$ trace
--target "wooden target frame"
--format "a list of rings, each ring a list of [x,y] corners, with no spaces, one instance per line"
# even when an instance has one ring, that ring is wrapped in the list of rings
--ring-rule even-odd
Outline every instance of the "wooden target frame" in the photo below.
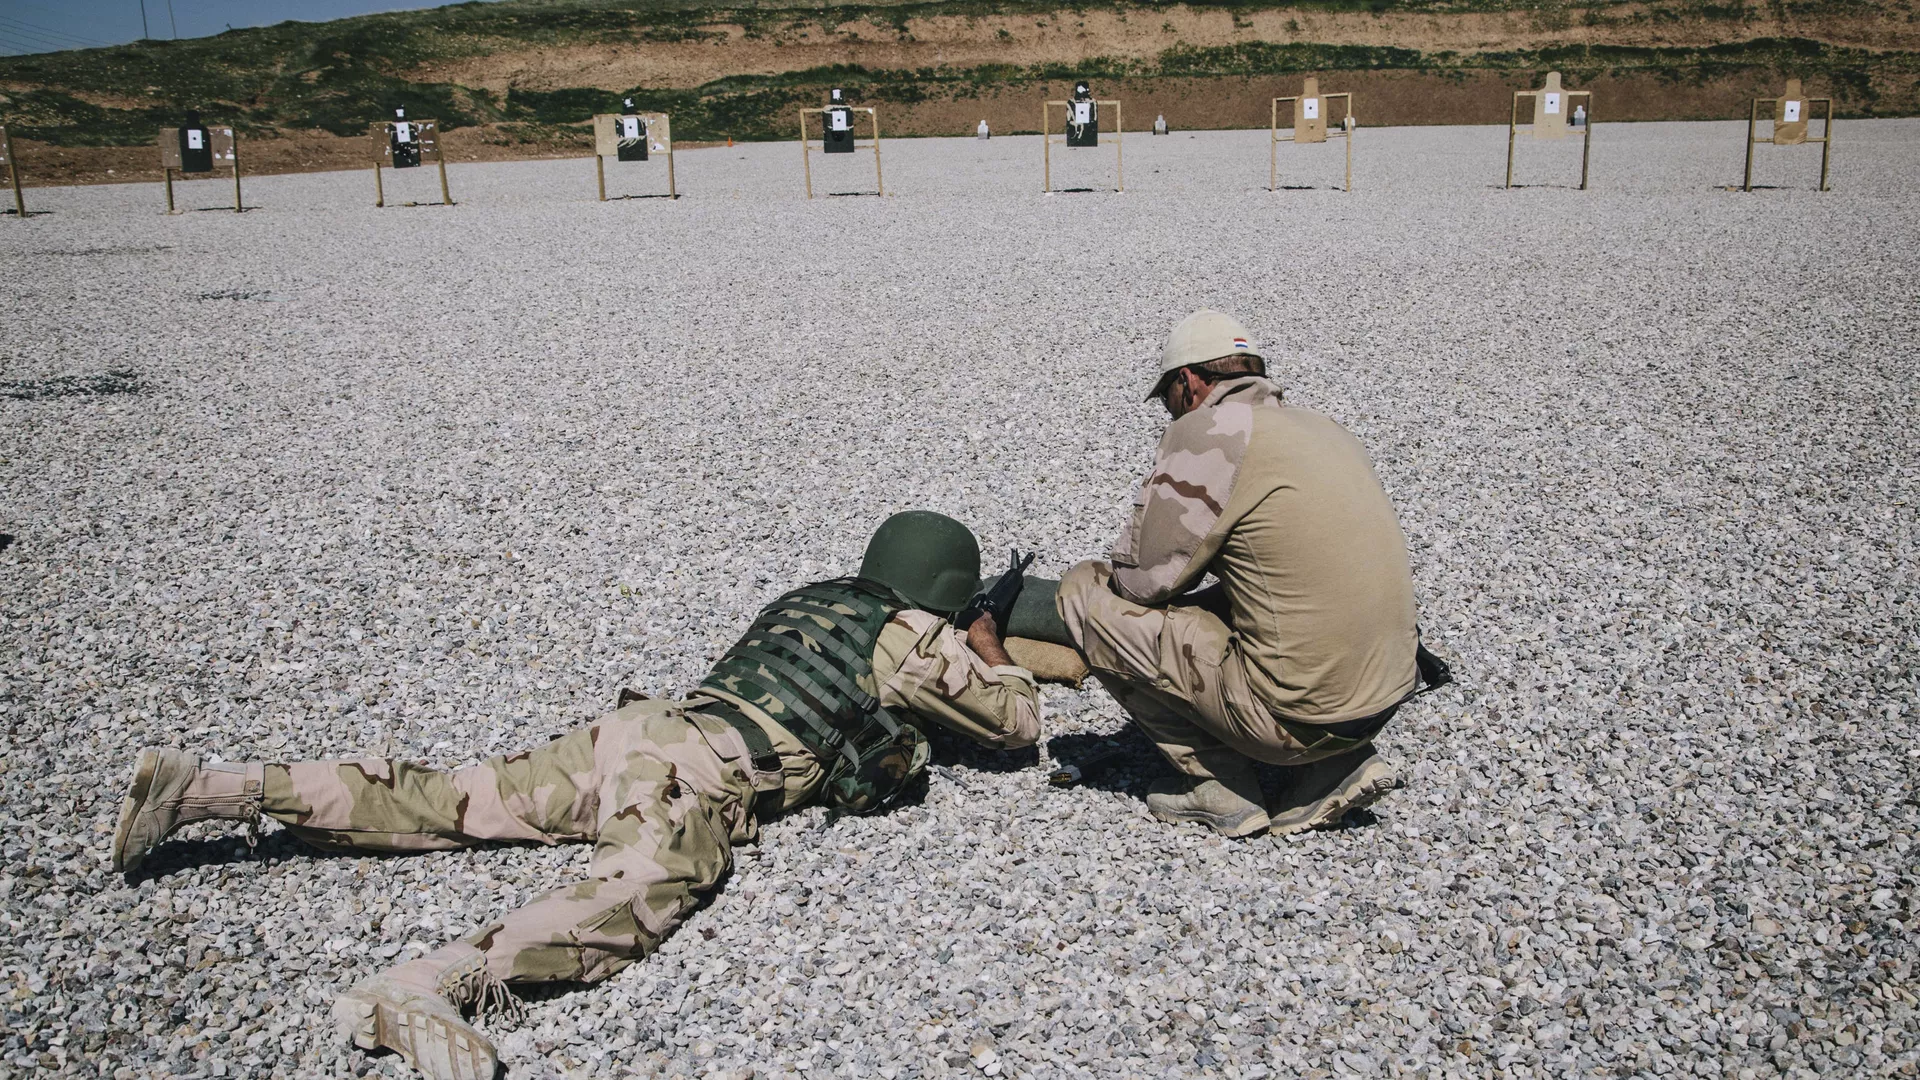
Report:
[[[22,190],[17,156],[13,148],[10,135],[4,126],[0,126],[0,165],[5,167],[13,196],[14,208],[12,212],[22,218],[27,216]]]
[[[1591,137],[1594,124],[1595,105],[1592,92],[1584,90],[1565,90],[1560,85],[1559,72],[1549,72],[1545,85],[1541,88],[1514,91],[1510,114],[1506,175],[1504,187],[1510,189],[1513,185],[1516,134],[1519,126],[1518,113],[1520,98],[1528,96],[1534,97],[1534,118],[1529,122],[1530,134],[1535,140],[1556,140],[1567,135],[1565,129],[1570,123],[1572,98],[1584,98],[1587,106],[1583,138],[1579,190],[1588,190]],[[1561,106],[1559,125],[1548,134],[1546,117],[1554,114],[1549,107],[1549,95],[1558,95]]]
[[[1071,115],[1070,108],[1073,103],[1065,100],[1045,100],[1042,105],[1043,167],[1043,193],[1052,193],[1050,168],[1052,140],[1050,125],[1051,109],[1056,106],[1061,107],[1063,118],[1063,141],[1067,138],[1066,128]],[[1123,122],[1122,102],[1118,100],[1106,100],[1096,99],[1093,103],[1099,107],[1112,106],[1114,121],[1113,133],[1116,156],[1116,193],[1124,193]]]
[[[1283,143],[1304,144],[1323,143],[1332,137],[1345,139],[1345,181],[1343,191],[1352,191],[1351,169],[1353,140],[1357,125],[1353,112],[1353,96],[1350,92],[1320,93],[1316,77],[1304,79],[1302,94],[1272,98],[1271,102],[1270,135],[1270,176],[1269,191],[1279,190],[1277,165],[1279,145]],[[1344,111],[1339,124],[1331,129],[1327,126],[1325,103],[1337,98],[1343,99]],[[1291,102],[1293,116],[1290,136],[1281,137],[1279,119],[1281,102]]]
[[[668,188],[666,198],[677,199],[670,117],[667,113],[649,112],[645,113],[599,114],[593,116],[592,127],[595,139],[595,158],[599,201],[610,201],[606,191],[605,160],[611,157],[617,159],[620,138],[618,123],[623,117],[632,116],[644,121],[648,142],[663,146],[666,157]],[[622,195],[613,197],[618,200],[663,197],[656,195]]]
[[[1756,144],[1795,145],[1816,142],[1822,146],[1821,169],[1818,191],[1829,191],[1829,172],[1834,123],[1833,97],[1810,97],[1804,94],[1800,79],[1790,79],[1782,95],[1770,98],[1755,98],[1751,101],[1746,146],[1743,191],[1752,192],[1753,148]],[[1772,133],[1764,139],[1758,137],[1757,127],[1763,103],[1771,107]],[[1824,105],[1820,138],[1809,135],[1812,108],[1816,103]],[[1798,106],[1799,115],[1793,118],[1794,106]]]
[[[807,198],[813,198],[810,162],[810,138],[807,128],[807,117],[815,113],[821,116],[824,147],[827,120],[826,115],[836,107],[850,112],[868,114],[873,130],[871,148],[873,152],[876,177],[876,195],[884,198],[884,184],[881,159],[881,135],[875,107],[839,106],[804,108],[799,109],[799,127]],[[854,139],[855,151],[859,149],[857,133],[850,132]]]
[[[414,127],[423,163],[430,158],[437,166],[443,202],[436,204],[405,203],[406,206],[429,205],[456,206],[450,195],[444,152],[440,139],[440,129],[437,119],[399,120],[377,122],[370,126],[369,135],[374,142],[374,172],[376,184],[376,207],[385,207],[383,182],[381,172],[383,165],[392,166],[392,129],[395,124],[406,123]]]
[[[209,148],[216,170],[223,163],[230,167],[233,186],[233,209],[235,213],[243,212],[240,164],[237,135],[233,126],[207,126]],[[170,216],[186,212],[176,209],[174,186],[176,178],[201,177],[205,175],[185,173],[180,143],[183,127],[159,128],[158,143],[165,182],[167,212]]]

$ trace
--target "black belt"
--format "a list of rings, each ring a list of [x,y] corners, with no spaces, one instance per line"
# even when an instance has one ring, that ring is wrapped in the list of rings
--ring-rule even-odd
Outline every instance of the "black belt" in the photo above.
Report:
[[[761,772],[780,772],[782,767],[780,758],[764,728],[731,704],[717,699],[709,699],[693,710],[720,720],[740,733],[745,743],[754,769]]]

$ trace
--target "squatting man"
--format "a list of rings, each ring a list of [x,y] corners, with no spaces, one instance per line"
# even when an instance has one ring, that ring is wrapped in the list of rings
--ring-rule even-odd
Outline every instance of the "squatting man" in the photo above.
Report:
[[[870,538],[858,575],[803,586],[770,603],[685,701],[638,700],[545,746],[448,773],[388,759],[208,764],[189,752],[150,748],[139,756],[114,839],[113,864],[130,873],[175,828],[195,820],[273,818],[316,847],[393,853],[460,848],[490,841],[593,842],[591,873],[434,952],[361,981],[334,1002],[342,1035],[364,1049],[389,1048],[434,1080],[493,1078],[498,1056],[466,1014],[519,1011],[511,984],[600,981],[653,951],[730,869],[731,845],[751,842],[762,819],[818,800],[854,813],[886,806],[925,768],[929,724],[1001,750],[1033,745],[1041,729],[1034,673],[1008,656],[1001,627],[1080,653],[1043,666],[1094,673],[1179,773],[1150,790],[1150,813],[1238,837],[1327,826],[1399,785],[1371,743],[1402,703],[1448,674],[1418,643],[1405,539],[1363,448],[1329,417],[1284,404],[1245,328],[1219,312],[1198,311],[1173,329],[1152,391],[1173,417],[1112,559],[1078,563],[1057,583],[1033,579],[1013,610],[1023,563],[979,593],[979,544],[961,523],[925,510],[893,515]],[[1285,766],[1285,789],[1275,805],[1265,803],[1254,763]]]

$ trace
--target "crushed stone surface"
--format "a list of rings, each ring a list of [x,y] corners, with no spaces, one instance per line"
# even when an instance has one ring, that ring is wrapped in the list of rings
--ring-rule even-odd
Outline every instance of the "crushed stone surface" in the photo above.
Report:
[[[1577,192],[1578,143],[1520,147],[1520,190],[1502,191],[1503,128],[1360,129],[1352,194],[1338,192],[1342,147],[1281,147],[1284,191],[1268,192],[1265,132],[1126,137],[1126,193],[1042,193],[1037,139],[889,141],[886,198],[805,197],[793,143],[679,153],[679,200],[594,201],[591,160],[453,166],[454,207],[374,207],[367,172],[249,179],[248,211],[165,215],[158,185],[30,190],[28,220],[0,220],[9,296],[0,330],[0,820],[0,1078],[406,1076],[400,1061],[347,1050],[325,1019],[336,992],[585,870],[587,847],[507,848],[389,858],[317,856],[271,825],[255,854],[237,829],[184,829],[134,884],[109,871],[107,846],[131,758],[143,744],[197,747],[228,760],[381,753],[454,765],[540,743],[609,709],[622,686],[668,696],[689,689],[763,602],[796,583],[852,570],[870,529],[890,511],[927,506],[969,521],[989,553],[1035,547],[1050,576],[1111,544],[1165,419],[1140,399],[1167,328],[1194,307],[1217,306],[1247,321],[1292,400],[1336,416],[1368,445],[1410,536],[1424,631],[1462,681],[1405,709],[1381,741],[1410,784],[1340,831],[1234,843],[1150,820],[1142,794],[1164,767],[1103,692],[1049,687],[1043,746],[1001,758],[943,742],[923,800],[876,818],[830,821],[817,808],[771,823],[716,898],[656,955],[599,986],[538,995],[523,1027],[492,1028],[512,1077],[1915,1076],[1920,1067],[1916,629],[1920,332],[1920,121],[1841,123],[1830,193],[1814,193],[1818,148],[1758,148],[1760,191],[1738,194],[1744,123],[1613,125],[1595,131],[1592,191]],[[1110,152],[1055,150],[1056,186],[1110,185]],[[869,186],[871,159],[814,157],[816,192]],[[390,201],[438,198],[431,168],[387,177]],[[664,191],[662,169],[610,164],[614,192]],[[221,206],[229,187],[184,183],[182,206]],[[1084,784],[1049,787],[1054,764],[1084,764]]]

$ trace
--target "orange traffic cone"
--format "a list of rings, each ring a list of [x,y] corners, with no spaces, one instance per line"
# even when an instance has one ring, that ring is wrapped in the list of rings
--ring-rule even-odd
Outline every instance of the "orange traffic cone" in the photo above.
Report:
[[[729,148],[733,147],[733,140],[729,134],[727,141],[727,145]]]

